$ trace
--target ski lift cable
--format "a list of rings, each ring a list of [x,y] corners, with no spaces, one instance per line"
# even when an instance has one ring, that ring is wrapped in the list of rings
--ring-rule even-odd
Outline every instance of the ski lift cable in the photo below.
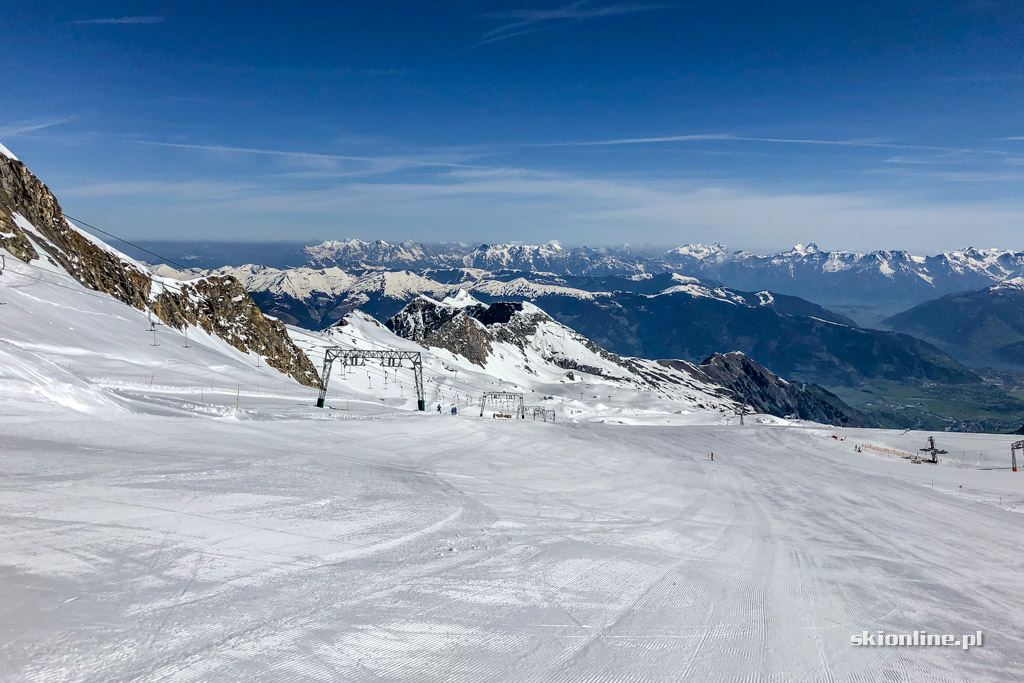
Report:
[[[166,263],[171,264],[185,270],[190,270],[190,268],[170,259],[138,245],[89,223],[65,213],[64,217],[85,226],[102,234],[117,240],[143,252],[156,257]]]

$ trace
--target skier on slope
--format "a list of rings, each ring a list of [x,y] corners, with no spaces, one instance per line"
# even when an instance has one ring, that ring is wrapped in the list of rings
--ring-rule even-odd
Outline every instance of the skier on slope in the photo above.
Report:
[[[714,454],[712,451],[710,455],[710,459],[713,463],[714,459]]]
[[[440,403],[438,404],[437,405],[437,411],[439,414],[442,413],[442,407]]]
[[[452,416],[458,415],[457,414],[457,407],[453,405],[450,412]]]

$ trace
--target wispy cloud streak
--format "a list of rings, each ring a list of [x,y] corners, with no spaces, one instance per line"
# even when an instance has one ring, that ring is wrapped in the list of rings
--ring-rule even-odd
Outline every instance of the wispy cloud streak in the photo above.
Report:
[[[681,142],[724,141],[801,145],[848,147],[963,153],[976,153],[1001,155],[1006,152],[991,150],[977,150],[968,148],[926,145],[907,144],[874,140],[836,140],[797,138],[785,138],[742,136],[730,134],[689,134],[684,135],[610,139],[590,141],[578,141],[543,143],[534,146],[549,147],[577,147],[600,146],[639,145]],[[1023,139],[1023,138],[1003,138],[1004,140]]]
[[[161,147],[215,152],[257,155],[312,162],[318,162],[322,165],[326,162],[356,162],[370,165],[368,173],[384,173],[413,168],[460,168],[467,169],[476,167],[456,159],[465,159],[466,157],[454,157],[450,155],[415,155],[395,156],[385,155],[375,156],[349,155],[294,151],[259,148],[179,143],[139,140],[131,140],[132,143]]]
[[[528,34],[552,29],[570,23],[578,23],[594,19],[631,14],[653,10],[668,9],[670,6],[655,4],[623,3],[595,6],[592,0],[581,0],[553,9],[524,9],[490,13],[485,16],[491,18],[512,20],[485,33],[475,47],[497,42]]]
[[[72,22],[79,25],[141,25],[163,23],[167,18],[163,16],[126,16],[124,17],[102,18],[78,20]]]
[[[4,127],[0,127],[0,138],[9,138],[21,134],[31,132],[69,123],[77,118],[76,116],[69,116],[63,118],[47,121],[28,123],[30,122],[15,123]]]

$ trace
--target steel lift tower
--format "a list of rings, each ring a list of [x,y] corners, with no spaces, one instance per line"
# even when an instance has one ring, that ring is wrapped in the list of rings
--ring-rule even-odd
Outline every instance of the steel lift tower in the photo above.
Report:
[[[411,362],[414,376],[418,411],[425,411],[425,399],[421,352],[415,351],[346,349],[338,347],[331,347],[326,350],[325,355],[319,396],[317,402],[317,407],[324,408],[332,366],[335,361],[340,361],[343,366],[364,366],[368,360],[378,361],[382,367],[402,367],[405,361]]]
[[[934,437],[928,436],[928,447],[920,449],[920,452],[929,454],[931,457],[927,462],[934,464],[938,464],[938,455],[946,454],[949,452],[945,450],[940,450],[935,446]]]
[[[480,412],[480,417],[484,416],[485,407],[488,402],[497,403],[511,404],[517,418],[525,419],[525,412],[524,397],[523,393],[517,392],[486,391],[481,395]]]

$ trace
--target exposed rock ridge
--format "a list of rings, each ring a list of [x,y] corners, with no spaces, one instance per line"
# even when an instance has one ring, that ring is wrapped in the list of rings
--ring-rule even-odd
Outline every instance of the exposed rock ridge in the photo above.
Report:
[[[814,384],[799,382],[789,382],[777,376],[742,353],[732,352],[726,354],[716,353],[697,366],[697,370],[711,381],[727,388],[758,412],[782,416],[791,415],[799,418],[827,424],[846,426],[865,424],[865,416],[852,409],[835,395]]]

